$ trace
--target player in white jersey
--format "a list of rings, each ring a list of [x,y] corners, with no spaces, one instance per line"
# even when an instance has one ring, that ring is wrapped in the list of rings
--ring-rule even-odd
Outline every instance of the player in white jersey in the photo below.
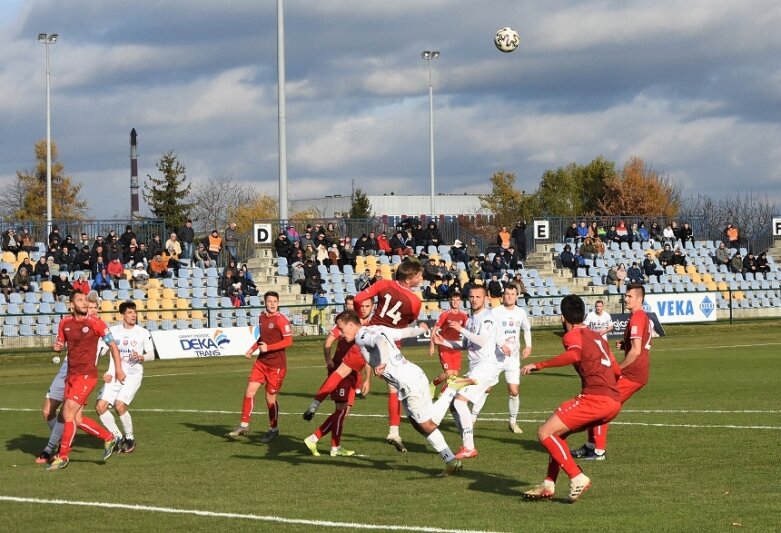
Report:
[[[498,382],[499,367],[495,352],[496,348],[495,333],[495,321],[491,310],[486,307],[487,292],[485,286],[475,286],[470,289],[469,299],[473,314],[469,319],[465,328],[452,320],[449,326],[459,331],[463,338],[463,347],[456,341],[449,341],[436,332],[433,337],[435,344],[442,345],[451,348],[464,349],[468,350],[469,370],[465,377],[474,382],[458,392],[453,403],[462,432],[463,446],[455,455],[460,459],[477,457],[478,453],[474,445],[473,422],[467,402],[474,403],[482,398],[490,388]]]
[[[516,305],[519,294],[517,286],[513,284],[507,284],[504,288],[502,299],[502,305],[491,309],[496,323],[496,356],[500,371],[504,373],[508,391],[508,411],[509,415],[508,426],[511,432],[521,435],[522,431],[517,424],[517,419],[520,403],[519,394],[520,372],[520,361],[530,356],[532,351],[532,343],[530,322],[526,311]],[[490,388],[484,396],[473,404],[472,411],[472,418],[474,422],[486,401]],[[520,337],[522,331],[524,347],[521,353]]]
[[[137,310],[133,300],[120,303],[119,311],[122,316],[122,323],[112,327],[111,331],[121,355],[122,369],[127,375],[123,384],[115,379],[115,369],[112,361],[104,377],[104,385],[98,396],[96,411],[103,425],[117,437],[123,438],[119,451],[125,453],[132,453],[135,448],[135,441],[132,418],[127,409],[142,384],[144,362],[154,360],[154,348],[149,331],[137,325]],[[117,425],[113,415],[109,410],[110,405],[116,410],[125,431],[123,436]]]
[[[60,442],[63,430],[63,423],[58,421],[57,412],[64,399],[65,381],[68,370],[68,360],[66,355],[44,398],[42,413],[50,429],[49,441],[43,450],[36,459],[36,463],[41,464],[49,463],[57,450]],[[97,316],[99,299],[97,292],[93,290],[88,296],[88,316]],[[105,346],[101,339],[96,357],[102,354],[101,346]],[[80,415],[76,422],[80,424]]]
[[[602,335],[607,341],[607,336],[614,328],[613,322],[610,314],[604,311],[604,302],[598,299],[595,303],[595,307],[594,311],[588,313],[584,322],[588,328]]]
[[[351,310],[345,310],[336,317],[336,324],[347,342],[354,341],[369,366],[390,385],[394,387],[412,425],[440,455],[447,465],[442,475],[454,474],[462,469],[461,461],[454,456],[438,427],[456,393],[458,378],[455,377],[452,392],[442,396],[436,403],[432,402],[429,386],[429,380],[421,368],[407,360],[401,353],[396,345],[396,341],[405,338],[419,336],[429,329],[424,322],[418,327],[408,327],[399,329],[382,326],[363,326],[357,314]]]

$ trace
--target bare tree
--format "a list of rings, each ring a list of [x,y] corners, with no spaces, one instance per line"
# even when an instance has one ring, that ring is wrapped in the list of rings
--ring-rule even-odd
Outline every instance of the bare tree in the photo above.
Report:
[[[26,189],[24,183],[17,174],[15,177],[11,177],[0,185],[0,219],[8,221],[14,218],[14,214],[18,211],[23,204],[26,196]]]
[[[209,178],[205,181],[193,183],[193,187],[190,193],[190,201],[192,205],[190,213],[196,233],[206,233],[216,228],[220,230],[224,229],[229,223],[228,217],[230,213],[243,206],[252,204],[259,196],[252,186],[238,181],[228,175],[222,175]]]
[[[681,221],[691,221],[696,233],[705,238],[717,239],[723,237],[724,229],[730,224],[738,228],[741,234],[741,241],[750,244],[765,234],[770,226],[772,218],[778,211],[778,207],[769,196],[751,192],[745,192],[714,201],[710,196],[703,194],[686,198],[682,204],[680,215]]]

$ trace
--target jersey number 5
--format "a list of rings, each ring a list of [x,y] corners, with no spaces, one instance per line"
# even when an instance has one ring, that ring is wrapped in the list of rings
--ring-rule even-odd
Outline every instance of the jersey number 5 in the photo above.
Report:
[[[402,318],[401,314],[399,313],[399,309],[403,303],[400,301],[396,302],[391,308],[392,299],[392,295],[386,293],[384,296],[384,304],[381,309],[379,315],[381,317],[389,317],[395,326]]]

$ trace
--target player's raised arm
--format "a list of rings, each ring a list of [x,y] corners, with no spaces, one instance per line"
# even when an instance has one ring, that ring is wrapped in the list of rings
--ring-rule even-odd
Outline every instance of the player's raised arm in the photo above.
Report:
[[[557,367],[566,366],[574,363],[580,361],[580,346],[571,346],[564,352],[550,359],[536,363],[525,365],[521,370],[522,374],[527,374],[550,367]]]

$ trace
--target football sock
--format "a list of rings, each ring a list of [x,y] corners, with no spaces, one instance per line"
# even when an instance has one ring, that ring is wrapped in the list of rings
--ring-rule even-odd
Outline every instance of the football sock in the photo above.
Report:
[[[337,409],[334,414],[335,418],[331,434],[331,442],[332,448],[340,448],[341,439],[343,428],[344,420],[347,414],[347,409]]]
[[[337,373],[336,372],[332,372],[317,392],[314,399],[321,402],[326,398],[326,396],[336,389],[339,384],[344,378]]]
[[[125,433],[128,438],[132,438],[131,435],[133,435],[133,427],[132,418],[129,411],[125,411],[125,413],[120,415],[119,417],[125,431]]]
[[[471,411],[472,417],[470,418],[474,421],[481,411],[487,399],[488,394],[483,394],[478,400],[474,402]]]
[[[72,445],[76,430],[76,424],[74,420],[69,422],[63,422],[63,433],[61,441],[60,451],[58,455],[62,458],[68,458]]]
[[[320,440],[318,439],[323,435],[318,436],[316,432],[307,437],[307,439],[309,442],[316,443]]]
[[[389,424],[391,427],[395,426],[399,426],[401,421],[400,408],[400,403],[398,399],[398,392],[394,390],[389,392],[388,397],[388,402]]]
[[[433,448],[438,452],[445,462],[448,462],[454,459],[454,455],[445,440],[439,429],[436,429],[425,437],[426,439]]]
[[[463,447],[470,450],[474,448],[473,430],[471,414],[466,401],[456,400],[454,403],[455,408],[459,416],[462,428],[462,433]]]
[[[254,406],[254,397],[244,397],[243,401],[242,410],[241,425],[246,428],[249,424],[251,416]]]
[[[441,395],[433,405],[431,413],[431,420],[438,426],[450,407],[456,395],[456,391],[448,387]]]
[[[551,457],[549,457],[548,469],[547,472],[546,481],[549,481],[554,484],[556,480],[560,471],[560,467],[558,462]]]
[[[551,435],[541,441],[541,444],[547,449],[553,460],[555,460],[570,478],[573,478],[582,472],[572,457],[567,446],[566,441],[554,435]]]
[[[595,427],[590,431],[593,433],[593,439],[589,439],[591,443],[593,443],[595,449],[604,451],[606,447],[608,424],[603,424]]]
[[[267,403],[269,420],[271,429],[277,428],[278,422],[278,417],[279,409],[278,404],[276,401],[273,403]]]
[[[99,418],[104,427],[109,431],[115,436],[123,436],[119,429],[112,414],[108,409],[105,412],[99,415]]]
[[[332,430],[332,425],[334,417],[334,413],[333,413],[327,417],[325,421],[321,424],[315,432],[315,434],[318,438],[318,439],[327,434]]]
[[[106,441],[114,438],[113,434],[105,428],[104,428],[96,421],[83,415],[81,423],[78,426],[78,428],[104,441]]]
[[[51,419],[47,419],[47,425],[49,426],[50,430],[53,430],[55,425],[57,422],[57,417]]]
[[[518,395],[514,396],[510,395],[508,399],[509,422],[514,425],[517,421],[517,416],[519,411],[520,403],[520,399]]]
[[[390,425],[389,428],[389,436],[399,437],[400,439],[399,426],[397,425]]]
[[[460,415],[458,413],[453,403],[450,403],[449,409],[451,414],[458,433],[461,434],[463,430],[461,423]]]
[[[50,434],[49,442],[46,447],[51,451],[55,450],[59,444],[62,438],[63,430],[63,423],[57,421],[54,426]]]

